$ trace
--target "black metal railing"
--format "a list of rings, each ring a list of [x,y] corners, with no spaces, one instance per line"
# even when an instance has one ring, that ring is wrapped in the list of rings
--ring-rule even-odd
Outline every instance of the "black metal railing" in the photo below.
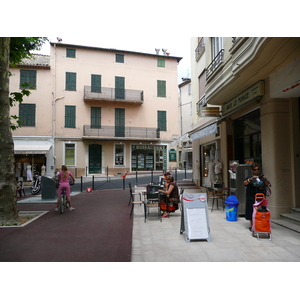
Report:
[[[117,101],[126,102],[143,103],[144,99],[144,92],[140,90],[123,89],[115,88],[88,86],[84,86],[84,100],[96,100]]]
[[[94,137],[106,137],[110,138],[117,137],[131,138],[152,139],[159,139],[160,137],[160,133],[159,129],[155,128],[147,127],[130,127],[124,126],[126,127],[108,126],[102,126],[99,128],[95,128],[95,126],[85,125],[84,124],[83,131],[83,136]]]
[[[222,49],[216,56],[208,67],[207,66],[206,73],[206,79],[208,79],[218,67],[223,61],[224,57],[224,49]]]

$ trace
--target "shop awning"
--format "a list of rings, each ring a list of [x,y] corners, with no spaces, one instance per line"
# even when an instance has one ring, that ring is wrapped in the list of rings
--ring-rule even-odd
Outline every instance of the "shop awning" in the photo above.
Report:
[[[211,134],[213,134],[217,133],[217,122],[215,121],[214,123],[204,127],[195,132],[190,135],[190,140],[193,141],[202,138]]]
[[[50,142],[46,141],[26,141],[22,140],[24,141],[14,141],[14,153],[17,154],[47,154],[50,149],[52,145]]]

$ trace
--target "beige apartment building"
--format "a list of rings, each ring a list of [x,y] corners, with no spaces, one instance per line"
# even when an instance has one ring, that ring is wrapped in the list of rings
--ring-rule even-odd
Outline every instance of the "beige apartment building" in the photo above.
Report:
[[[178,111],[177,65],[182,58],[170,56],[169,53],[156,51],[152,54],[129,51],[56,43],[50,43],[50,56],[35,55],[35,60],[28,60],[10,71],[13,75],[10,81],[10,91],[18,91],[22,82],[31,82],[31,95],[18,106],[12,108],[10,112],[19,116],[23,126],[12,133],[15,145],[16,163],[22,163],[22,169],[29,163],[39,171],[42,165],[46,165],[46,175],[52,176],[56,168],[65,163],[75,176],[105,174],[113,175],[122,174],[127,171],[132,172],[158,171],[178,167],[177,161],[169,161],[170,144],[179,136]]]
[[[253,162],[258,162],[262,167],[262,171],[268,178],[272,184],[272,194],[269,198],[269,207],[273,218],[278,218],[283,213],[291,212],[293,207],[300,207],[300,191],[297,186],[300,181],[300,107],[299,103],[300,91],[300,38],[278,37],[238,37],[234,38],[218,37],[193,37],[191,41],[191,68],[193,115],[193,129],[188,133],[193,146],[193,160],[199,159],[200,163],[198,172],[194,172],[194,179],[200,186],[212,186],[218,182],[243,197],[245,189],[241,182],[249,170],[249,165]]]

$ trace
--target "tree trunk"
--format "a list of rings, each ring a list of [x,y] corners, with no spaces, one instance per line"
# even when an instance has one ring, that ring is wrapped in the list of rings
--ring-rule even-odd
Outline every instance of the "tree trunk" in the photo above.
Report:
[[[10,125],[10,113],[9,90],[9,61],[10,41],[10,37],[0,37],[0,108],[1,106],[0,113],[0,225],[15,223],[17,222],[18,216],[16,205],[16,181],[14,171],[14,147]]]

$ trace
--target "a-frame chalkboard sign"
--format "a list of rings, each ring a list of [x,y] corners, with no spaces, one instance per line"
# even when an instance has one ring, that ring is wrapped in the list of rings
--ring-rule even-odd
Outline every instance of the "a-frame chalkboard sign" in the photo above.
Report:
[[[195,193],[195,190],[185,190],[182,196],[182,201],[181,222],[180,235],[185,231],[185,236],[186,242],[190,242],[192,240],[206,240],[209,242],[211,241],[210,230],[208,216],[207,201],[207,197],[206,193]]]

